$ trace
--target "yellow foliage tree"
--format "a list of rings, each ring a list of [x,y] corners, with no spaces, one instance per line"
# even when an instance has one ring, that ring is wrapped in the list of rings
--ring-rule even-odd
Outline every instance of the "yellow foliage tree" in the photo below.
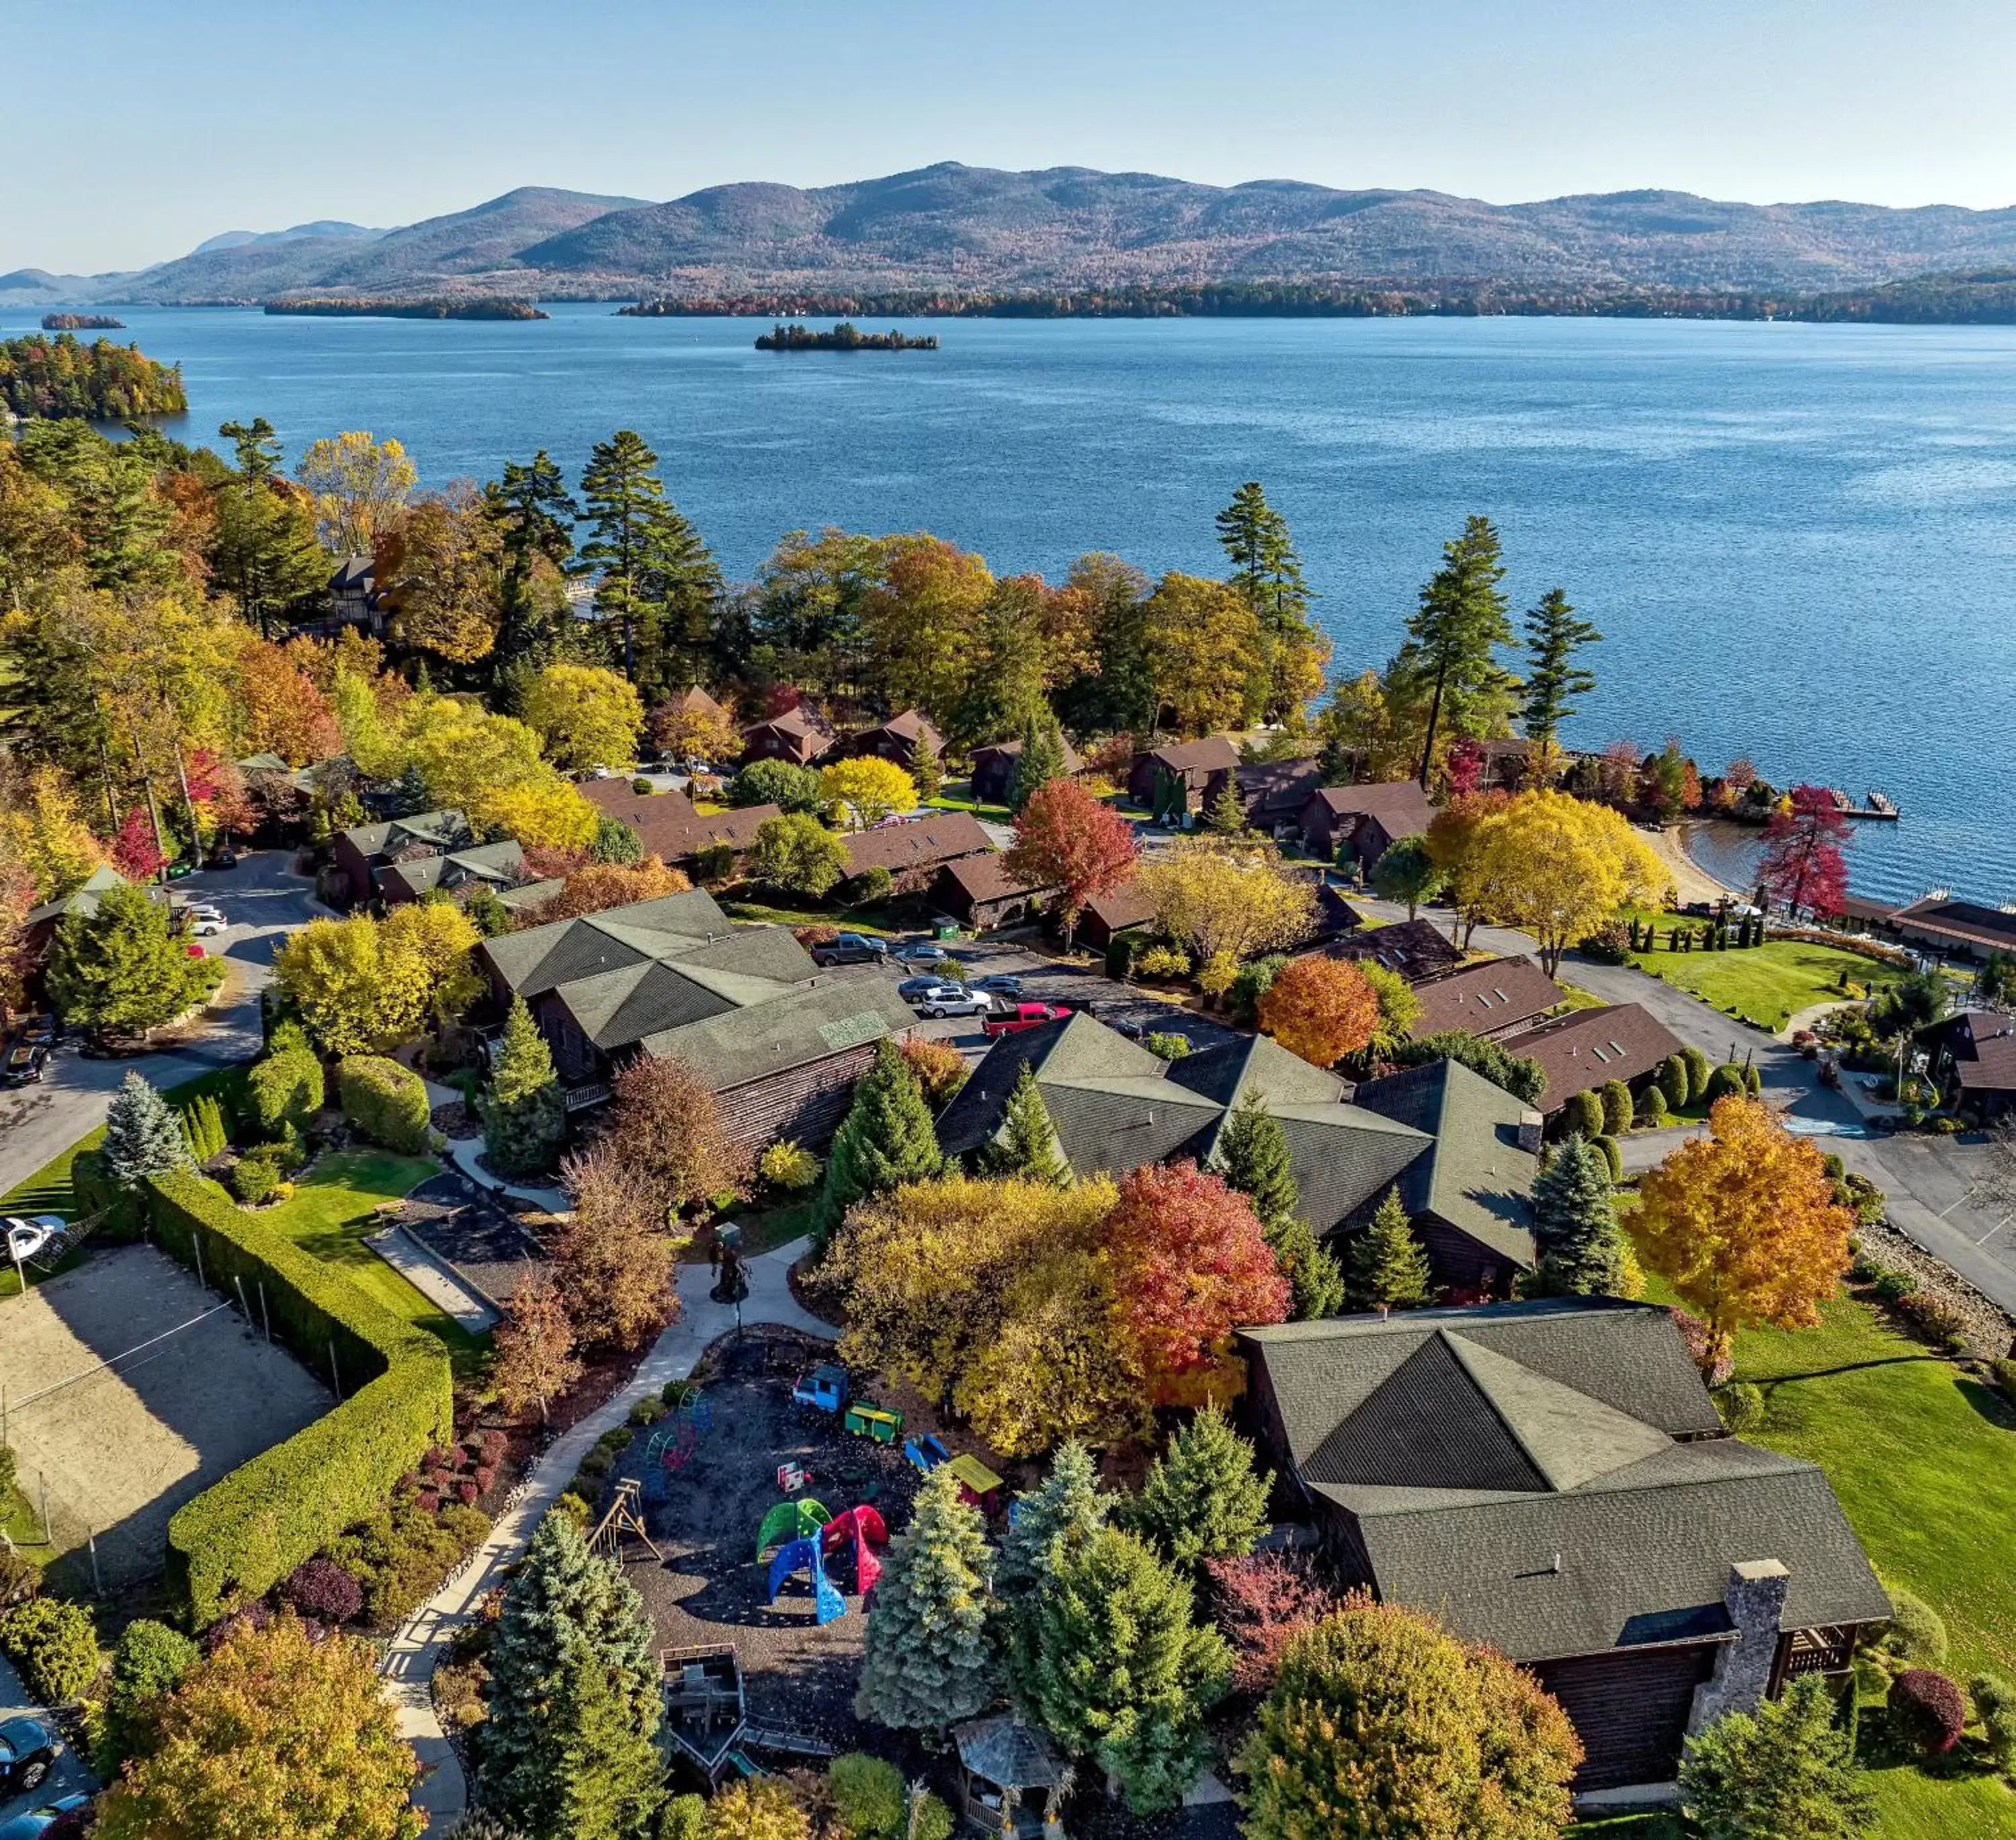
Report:
[[[1492,919],[1532,931],[1539,942],[1543,968],[1553,976],[1567,947],[1612,918],[1626,902],[1655,900],[1669,878],[1661,862],[1617,812],[1554,790],[1524,792],[1477,823],[1471,862]]]
[[[319,535],[335,554],[345,556],[371,554],[376,538],[391,531],[418,478],[417,471],[396,439],[374,444],[369,431],[348,431],[311,443],[297,466],[297,476],[314,496]]]
[[[51,901],[72,891],[86,880],[103,858],[98,842],[79,814],[71,788],[56,768],[45,766],[32,770],[13,769],[0,776],[0,861],[19,863],[32,884],[38,900]]]
[[[541,736],[549,758],[563,771],[628,765],[634,761],[645,712],[635,688],[617,672],[595,667],[561,664],[551,665],[538,673],[526,691],[524,721]]]
[[[916,787],[911,776],[895,762],[866,754],[823,768],[819,772],[820,797],[829,817],[847,818],[855,827],[866,827],[888,816],[915,808],[918,801]]]
[[[380,960],[392,975],[404,981],[416,963],[428,988],[427,1003],[437,1024],[445,1024],[466,1011],[482,992],[482,980],[473,967],[472,954],[481,936],[474,924],[461,909],[445,902],[408,903],[395,907],[380,924]]]
[[[1349,759],[1366,780],[1374,783],[1396,782],[1412,777],[1417,766],[1420,744],[1420,726],[1393,706],[1377,672],[1368,669],[1355,678],[1339,680],[1329,706],[1317,717],[1315,735],[1325,748]]]
[[[1734,1330],[1750,1326],[1809,1327],[1818,1323],[1820,1305],[1833,1295],[1851,1260],[1847,1246],[1856,1222],[1852,1210],[1836,1204],[1821,1151],[1811,1140],[1791,1135],[1757,1100],[1733,1095],[1718,1100],[1710,1111],[1711,1136],[1683,1143],[1642,1179],[1633,1231],[1645,1266],[1664,1278],[1708,1327],[1710,1370],[1727,1354]]]
[[[1172,571],[1164,575],[1143,607],[1146,657],[1158,707],[1172,711],[1178,732],[1194,736],[1244,726],[1259,714],[1271,686],[1259,621],[1247,598],[1230,584]]]
[[[331,1057],[383,1052],[416,1036],[431,1014],[443,1021],[466,1008],[481,991],[470,957],[479,936],[473,924],[458,908],[423,902],[399,907],[383,923],[363,915],[312,921],[286,939],[273,961],[275,984],[315,1040]]]
[[[596,811],[544,757],[537,733],[524,722],[485,712],[480,706],[457,698],[422,696],[413,698],[401,719],[402,762],[418,769],[435,806],[459,808],[480,828],[526,844],[565,848],[585,846],[596,835]]]
[[[1157,928],[1180,942],[1196,960],[1206,965],[1223,957],[1236,965],[1258,954],[1287,949],[1302,941],[1313,928],[1316,894],[1312,884],[1287,871],[1273,844],[1244,838],[1232,843],[1213,837],[1179,837],[1160,855],[1142,862],[1132,885],[1153,907]]]

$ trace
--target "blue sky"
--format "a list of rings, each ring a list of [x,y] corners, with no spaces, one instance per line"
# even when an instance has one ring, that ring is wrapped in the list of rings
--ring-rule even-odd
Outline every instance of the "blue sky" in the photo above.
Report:
[[[659,198],[736,178],[821,184],[952,159],[1008,167],[1072,164],[1161,171],[1213,182],[1283,176],[1342,185],[1427,186],[1501,201],[1658,185],[1756,202],[1832,197],[1894,203],[2016,203],[2016,117],[2005,96],[2016,44],[2016,9],[2003,0],[769,0],[759,5],[661,0],[5,0],[6,102],[0,110],[0,267],[124,268],[179,254],[210,234],[329,217],[387,225],[461,207],[527,182]]]

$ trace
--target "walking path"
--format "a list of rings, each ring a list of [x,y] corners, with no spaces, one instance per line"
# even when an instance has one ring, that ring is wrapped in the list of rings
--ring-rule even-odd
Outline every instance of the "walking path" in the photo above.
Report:
[[[365,1243],[419,1291],[451,1316],[473,1336],[487,1333],[499,1320],[499,1313],[488,1301],[403,1227],[394,1225],[366,1237]]]
[[[467,1783],[431,1705],[430,1679],[448,1639],[525,1547],[544,1514],[571,1480],[589,1448],[603,1433],[623,1423],[635,1402],[687,1375],[708,1345],[737,1326],[735,1307],[715,1302],[707,1294],[715,1273],[706,1265],[686,1264],[678,1267],[680,1316],[661,1335],[626,1388],[556,1439],[530,1471],[531,1492],[500,1518],[468,1566],[409,1619],[394,1637],[381,1665],[387,1694],[394,1705],[400,1734],[412,1746],[423,1766],[412,1799],[428,1816],[430,1831],[445,1834],[467,1808]],[[801,1308],[790,1291],[787,1273],[809,1244],[802,1239],[747,1260],[744,1266],[750,1291],[741,1311],[743,1323],[777,1324],[831,1340],[833,1329]]]
[[[493,1194],[500,1190],[512,1197],[530,1203],[551,1214],[563,1215],[571,1213],[573,1204],[564,1191],[558,1188],[501,1182],[499,1178],[484,1168],[477,1161],[484,1145],[480,1137],[450,1139],[446,1150],[458,1169],[479,1189]]]

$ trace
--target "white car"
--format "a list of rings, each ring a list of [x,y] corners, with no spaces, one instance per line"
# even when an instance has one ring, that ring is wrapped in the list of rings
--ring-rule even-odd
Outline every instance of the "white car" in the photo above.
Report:
[[[6,1255],[13,1260],[31,1258],[64,1230],[67,1223],[61,1217],[52,1215],[36,1215],[27,1216],[9,1216],[0,1221],[0,1228],[4,1228],[7,1242]]]
[[[218,934],[227,930],[228,924],[221,916],[200,915],[194,917],[189,931],[194,938],[201,938]]]

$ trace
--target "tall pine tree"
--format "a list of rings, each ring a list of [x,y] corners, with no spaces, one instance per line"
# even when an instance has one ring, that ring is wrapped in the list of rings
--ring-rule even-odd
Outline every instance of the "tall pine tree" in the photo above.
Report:
[[[1430,1271],[1424,1251],[1413,1231],[1395,1187],[1381,1201],[1371,1222],[1352,1238],[1347,1255],[1347,1294],[1352,1307],[1359,1310],[1409,1309],[1427,1302],[1430,1294]]]
[[[929,1180],[944,1166],[930,1110],[915,1075],[892,1041],[879,1044],[874,1062],[856,1089],[850,1111],[834,1140],[812,1226],[820,1244],[828,1242],[855,1202],[884,1194],[906,1183]]]
[[[1524,681],[1521,714],[1526,736],[1535,742],[1554,743],[1561,725],[1575,710],[1576,699],[1595,690],[1596,675],[1574,662],[1581,648],[1600,640],[1603,636],[1589,623],[1576,618],[1561,589],[1549,591],[1525,618],[1525,644],[1532,661]]]
[[[1279,1122],[1267,1111],[1258,1091],[1250,1090],[1241,1097],[1219,1134],[1213,1154],[1214,1164],[1231,1187],[1247,1196],[1259,1218],[1279,1268],[1291,1284],[1293,1320],[1306,1320],[1336,1314],[1344,1305],[1345,1289],[1343,1272],[1331,1250],[1318,1241],[1312,1228],[1295,1215],[1299,1200],[1287,1143]]]
[[[522,997],[514,997],[502,1035],[489,1099],[484,1107],[487,1157],[491,1166],[506,1177],[535,1174],[551,1168],[565,1133],[564,1100],[549,1048]]]
[[[1062,736],[1054,717],[1031,715],[1024,725],[1007,796],[1010,810],[1019,813],[1035,792],[1049,782],[1065,776],[1066,765]]]
[[[642,621],[637,645],[637,681],[646,704],[657,702],[682,686],[715,676],[722,666],[718,652],[715,612],[724,591],[718,562],[691,523],[668,500],[652,506],[647,515],[639,591]]]
[[[193,1166],[191,1148],[178,1116],[159,1092],[135,1071],[128,1070],[110,1104],[99,1158],[106,1174],[117,1186],[128,1189],[149,1176]]]
[[[542,448],[529,464],[506,462],[502,478],[484,488],[485,512],[501,532],[506,556],[501,621],[492,654],[499,670],[527,663],[535,666],[549,661],[559,638],[556,596],[540,592],[542,572],[550,582],[574,555],[574,530],[581,514],[556,462]]]
[[[569,1514],[556,1510],[542,1519],[506,1597],[489,1662],[491,1680],[488,1715],[478,1737],[477,1775],[483,1803],[536,1833],[562,1831],[563,1806],[588,1763],[585,1748],[592,1735],[610,1770],[626,1777],[634,1766],[635,1739],[654,1739],[662,1716],[652,1624],[637,1593],[611,1561],[589,1554],[579,1526]],[[592,1668],[607,1686],[607,1704],[584,1676],[572,1702],[555,1691],[567,1668]]]
[[[1630,1263],[1627,1246],[1618,1220],[1607,1161],[1597,1147],[1577,1133],[1560,1143],[1532,1186],[1533,1231],[1539,1256],[1532,1287],[1535,1295],[1625,1295]]]
[[[1267,1506],[1272,1477],[1255,1471],[1252,1447],[1235,1431],[1224,1413],[1215,1406],[1201,1410],[1174,1435],[1168,1451],[1151,1466],[1138,1495],[1125,1506],[1124,1525],[1193,1579],[1201,1561],[1249,1554],[1269,1525]]]
[[[993,1608],[987,1583],[993,1557],[978,1511],[960,1500],[957,1478],[942,1464],[931,1473],[918,1493],[909,1525],[891,1542],[866,1629],[856,1715],[896,1729],[940,1730],[985,1709],[997,1691],[997,1665],[988,1632]]]
[[[1445,546],[1443,565],[1420,590],[1419,606],[1406,625],[1407,637],[1386,674],[1388,693],[1412,708],[1424,704],[1423,744],[1417,776],[1424,787],[1430,783],[1437,738],[1446,727],[1460,736],[1482,736],[1499,729],[1510,707],[1515,680],[1496,661],[1495,648],[1514,639],[1502,584],[1505,571],[1499,535],[1488,518],[1471,517],[1461,537]]]
[[[1216,516],[1219,540],[1233,564],[1233,582],[1251,605],[1259,622],[1268,681],[1265,704],[1268,715],[1278,718],[1294,715],[1319,688],[1329,648],[1308,623],[1309,591],[1286,520],[1269,503],[1260,482],[1249,481],[1239,487],[1230,505]]]
[[[1013,1518],[1003,1539],[995,1572],[996,1590],[1006,1598],[1020,1597],[1049,1573],[1050,1548],[1060,1539],[1073,1550],[1107,1525],[1114,1497],[1100,1491],[1095,1460],[1089,1448],[1075,1439],[1059,1445],[1052,1457],[1047,1476],[1037,1489],[1017,1496]]]
[[[643,1728],[624,1697],[621,1676],[613,1674],[584,1641],[567,1644],[553,1685],[549,1714],[552,1773],[546,1805],[552,1826],[538,1830],[566,1835],[567,1840],[645,1840],[662,1801],[664,1764],[650,1730]]]
[[[594,601],[598,615],[617,624],[622,636],[621,666],[627,678],[635,682],[635,631],[642,609],[642,579],[652,513],[663,502],[664,488],[655,471],[658,457],[632,430],[618,430],[609,440],[595,444],[581,479],[581,501],[591,533],[579,549],[581,561],[599,567]]]
[[[1006,1105],[1000,1136],[985,1149],[981,1159],[988,1175],[1017,1177],[1056,1187],[1068,1186],[1074,1176],[1062,1154],[1055,1129],[1030,1065],[1024,1064]]]

